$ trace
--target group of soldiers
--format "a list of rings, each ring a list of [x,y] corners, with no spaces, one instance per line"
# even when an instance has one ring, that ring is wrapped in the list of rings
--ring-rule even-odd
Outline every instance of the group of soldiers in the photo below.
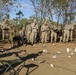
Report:
[[[7,26],[9,30],[9,39],[13,47],[14,42],[13,44],[13,37],[18,36],[20,37],[23,44],[25,44],[25,40],[26,38],[28,44],[29,43],[32,45],[36,44],[38,42],[42,42],[42,44],[48,43],[50,40],[53,44],[53,42],[57,42],[58,38],[60,41],[61,42],[66,43],[64,42],[68,42],[70,41],[68,40],[73,41],[73,36],[74,24],[73,26],[71,22],[69,22],[62,28],[60,25],[58,26],[55,25],[55,22],[53,22],[49,25],[47,24],[48,22],[47,18],[40,27],[39,24],[38,26],[36,19],[34,19],[34,22],[30,23],[29,21],[28,24],[27,23],[26,27],[23,27],[19,29],[19,31],[16,30],[18,29],[16,29],[13,27],[5,25],[7,24],[7,22],[5,19],[4,24],[0,23],[1,26],[4,26],[2,27],[3,29]],[[4,40],[4,36],[3,34],[3,38]],[[3,32],[4,34],[4,29]]]
[[[35,18],[33,23],[28,23],[28,26],[27,24],[25,28],[23,27],[26,37],[27,41],[27,43],[31,43],[32,45],[37,43],[38,42],[42,42],[42,44],[43,44],[47,43],[51,41],[53,44],[53,42],[57,42],[58,38],[60,41],[61,42],[66,43],[64,42],[68,42],[70,41],[68,40],[73,41],[73,35],[74,25],[71,24],[71,22],[68,22],[63,28],[63,30],[61,26],[59,26],[57,27],[54,22],[50,23],[52,24],[50,25],[47,24],[48,20],[45,20],[41,26],[38,25],[36,20]]]

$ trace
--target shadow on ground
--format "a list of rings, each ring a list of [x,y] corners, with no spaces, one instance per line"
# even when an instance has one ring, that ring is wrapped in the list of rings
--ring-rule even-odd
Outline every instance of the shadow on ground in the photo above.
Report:
[[[44,52],[41,51],[35,54],[29,54],[26,56],[21,57],[18,53],[20,52],[14,52],[6,54],[0,55],[0,57],[11,56],[13,54],[14,54],[20,59],[7,60],[0,60],[0,63],[1,61],[2,65],[0,65],[0,74],[4,74],[3,73],[5,74],[7,72],[11,73],[10,70],[11,70],[15,71],[12,73],[16,73],[15,74],[20,72],[21,71],[23,67],[27,68],[27,70],[26,75],[28,75],[36,69],[38,68],[38,65],[33,63],[27,64],[25,63],[27,59],[28,60],[34,58],[34,59],[39,56]],[[17,70],[13,69],[17,66],[19,66]],[[29,69],[32,68],[34,69],[29,72]],[[20,66],[20,64],[21,64],[21,65]]]

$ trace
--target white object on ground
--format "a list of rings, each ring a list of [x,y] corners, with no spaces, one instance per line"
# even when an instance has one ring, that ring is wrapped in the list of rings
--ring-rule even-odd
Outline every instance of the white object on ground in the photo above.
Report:
[[[76,53],[76,49],[75,47],[75,51]]]
[[[53,45],[55,45],[54,42]]]
[[[45,62],[45,60],[41,60],[41,61],[38,62],[41,63]]]
[[[57,51],[57,53],[62,53],[59,51]]]
[[[73,53],[70,54],[73,55]]]
[[[56,58],[58,56],[54,55],[53,58]]]
[[[70,49],[68,47],[66,50],[68,54],[70,50]]]
[[[48,51],[44,49],[43,52],[47,52]]]
[[[32,61],[34,61],[34,58],[32,58]]]
[[[52,64],[49,65],[52,67],[54,67],[54,65]]]
[[[40,64],[42,61],[39,61]]]
[[[0,50],[3,51],[5,50]]]
[[[68,56],[68,58],[71,58],[71,56]]]

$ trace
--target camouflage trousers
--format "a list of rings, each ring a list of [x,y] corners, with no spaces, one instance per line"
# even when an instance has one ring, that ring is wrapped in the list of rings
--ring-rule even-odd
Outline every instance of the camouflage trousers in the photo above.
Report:
[[[51,34],[51,42],[56,42],[57,40],[57,33],[52,31]],[[53,39],[54,39],[54,40],[53,41]]]
[[[64,30],[63,38],[63,42],[68,42],[69,40],[69,30]]]
[[[43,42],[47,43],[47,34],[48,36],[47,32],[42,32],[42,43],[45,43]]]
[[[31,35],[31,31],[28,31],[27,34],[27,42],[30,42]]]
[[[70,40],[73,41],[73,31],[71,29],[70,34]]]
[[[34,41],[36,44],[37,32],[32,31],[30,39],[32,44],[34,44]]]

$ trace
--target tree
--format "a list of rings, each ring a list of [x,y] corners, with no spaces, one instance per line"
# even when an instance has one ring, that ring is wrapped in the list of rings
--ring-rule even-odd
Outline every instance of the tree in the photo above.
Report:
[[[10,15],[8,14],[6,14],[6,19],[10,19]]]
[[[59,23],[63,23],[64,24],[68,21],[74,20],[76,11],[76,0],[30,0],[32,3],[33,4],[36,16],[36,18],[40,18],[41,20],[47,18],[48,16],[49,20],[53,21],[57,20],[56,21],[58,26]],[[54,17],[56,17],[55,20],[54,19]]]
[[[19,19],[18,19],[20,22],[21,16],[24,16],[22,12],[21,11],[17,11],[19,12],[15,14],[18,15],[18,16]]]
[[[20,25],[25,26],[27,25],[28,20],[25,18],[24,18],[20,20]]]

